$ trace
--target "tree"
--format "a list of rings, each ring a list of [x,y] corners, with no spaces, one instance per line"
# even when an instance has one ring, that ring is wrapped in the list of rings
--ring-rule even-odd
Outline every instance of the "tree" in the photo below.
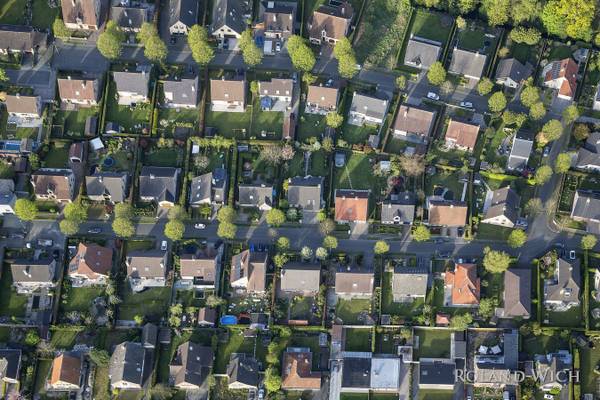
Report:
[[[312,258],[313,254],[313,250],[309,247],[307,246],[303,246],[300,253],[303,259],[308,259]]]
[[[263,55],[260,49],[256,45],[253,39],[252,30],[247,28],[242,34],[239,43],[239,47],[242,52],[243,58],[245,63],[250,67],[254,67],[261,63]]]
[[[454,89],[454,84],[449,80],[445,80],[440,86],[440,90],[443,94],[447,95],[451,93]]]
[[[513,125],[519,128],[523,125],[527,118],[526,114],[520,113],[512,112],[509,110],[505,110],[502,115],[502,119],[505,125],[511,126]]]
[[[124,218],[129,219],[133,218],[134,214],[134,212],[133,208],[130,204],[124,203],[118,203],[115,205],[114,212],[115,218]]]
[[[150,399],[153,400],[164,400],[171,399],[175,390],[164,384],[158,383],[153,386],[153,387],[149,389]],[[208,381],[208,376],[207,379]]]
[[[520,95],[520,99],[522,104],[526,107],[530,108],[534,104],[540,101],[540,93],[538,88],[534,86],[527,85],[522,91]]]
[[[510,0],[482,0],[482,9],[487,17],[489,25],[493,26],[502,25],[508,22],[509,17],[510,13]]]
[[[549,165],[545,165],[543,166],[542,166],[536,171],[534,176],[535,184],[540,186],[548,182],[551,177],[553,173],[552,169]]]
[[[343,116],[336,112],[332,111],[326,114],[326,124],[330,127],[335,128],[333,129],[338,128],[342,125],[343,121]]]
[[[63,234],[68,236],[76,234],[78,232],[80,223],[79,222],[75,220],[64,219],[60,221],[59,226],[60,229]]]
[[[276,246],[278,251],[287,251],[290,247],[290,240],[286,237],[281,236],[281,237],[278,238],[276,242]]]
[[[285,213],[279,209],[273,208],[267,212],[266,216],[266,220],[269,225],[277,227],[281,225],[285,222],[286,218]]]
[[[542,202],[540,198],[533,198],[529,199],[524,208],[525,208],[525,212],[529,215],[534,215],[538,214],[543,210],[543,206]]]
[[[519,248],[523,246],[527,240],[527,235],[523,230],[519,229],[516,229],[512,231],[508,237],[507,241],[508,245],[512,248]]]
[[[515,25],[527,21],[531,21],[538,18],[541,9],[540,4],[537,0],[513,0],[511,6],[511,18]]]
[[[389,252],[390,248],[389,244],[386,241],[382,240],[378,240],[374,245],[374,253],[377,255],[381,255],[385,254]]]
[[[458,16],[456,19],[456,23],[457,29],[462,30],[466,28],[466,21],[462,16]]]
[[[185,225],[182,221],[178,220],[171,220],[165,225],[164,232],[165,236],[173,241],[177,241],[182,239],[185,231]]]
[[[486,270],[491,273],[501,273],[505,271],[509,267],[510,263],[510,257],[507,253],[500,251],[492,250],[487,247],[484,251],[483,265]]]
[[[354,51],[350,42],[348,38],[344,37],[335,44],[333,53],[335,58],[338,60],[338,71],[340,75],[344,78],[349,79],[353,77],[357,71],[356,64],[356,57]]]
[[[122,49],[122,43],[125,39],[123,33],[118,28],[114,21],[109,21],[106,23],[105,30],[99,36],[96,43],[99,51],[104,57],[110,60],[115,60],[120,56]]]
[[[483,319],[488,320],[494,315],[495,308],[498,307],[498,300],[495,298],[483,298],[480,300],[479,309],[479,314]]]
[[[597,242],[597,239],[595,235],[591,234],[587,234],[581,238],[581,248],[584,250],[590,250],[594,248]]]
[[[328,236],[325,237],[323,241],[323,247],[330,250],[335,249],[338,247],[338,241],[336,237],[328,235]]]
[[[227,222],[232,223],[236,220],[237,216],[237,213],[235,209],[231,206],[224,206],[219,209],[219,210],[217,214],[217,220],[222,223],[223,222]]]
[[[163,40],[158,36],[153,36],[146,41],[144,45],[144,54],[146,58],[152,62],[157,63],[163,63],[166,59],[168,52],[167,46]]]
[[[579,113],[578,109],[576,105],[572,104],[567,107],[563,110],[562,115],[564,123],[568,125],[569,124],[573,122],[579,118]]]
[[[506,107],[507,101],[505,95],[500,91],[496,91],[488,100],[488,106],[490,110],[494,113],[500,113]]]
[[[64,22],[60,17],[56,17],[54,21],[53,20],[52,30],[55,37],[64,38],[71,36],[71,30],[70,30],[65,26]]]
[[[278,268],[282,268],[289,260],[288,256],[286,254],[278,253],[273,258],[274,265]]]
[[[422,225],[419,225],[415,228],[414,228],[411,234],[412,237],[414,241],[420,242],[429,240],[431,238],[431,234],[429,230],[426,226]]]
[[[115,234],[120,237],[127,238],[132,237],[135,233],[135,228],[133,224],[130,219],[124,218],[116,218],[112,224],[112,228]]]
[[[281,387],[281,378],[275,367],[269,367],[265,372],[263,383],[268,392],[271,393],[278,392]]]
[[[336,225],[334,221],[331,219],[327,218],[322,221],[321,221],[319,226],[320,232],[324,235],[328,235],[335,230]]]
[[[0,68],[0,82],[4,82],[9,80],[8,76],[6,74],[5,70],[2,68]]]
[[[477,85],[477,90],[480,95],[484,96],[490,93],[493,88],[494,84],[493,83],[489,78],[485,77],[481,79]]]
[[[393,156],[392,163],[398,162],[399,168],[403,171],[405,175],[409,176],[414,177],[422,175],[425,169],[425,160],[423,156],[417,155],[403,155],[399,156]]]
[[[404,75],[400,75],[396,77],[395,83],[398,90],[402,90],[406,89],[407,81],[405,76]]]
[[[25,345],[33,347],[37,345],[40,341],[41,340],[36,330],[34,329],[29,329],[26,334],[24,338],[24,343]]]
[[[188,44],[192,53],[192,56],[196,63],[202,66],[207,66],[214,57],[214,50],[208,40],[208,34],[206,28],[196,24],[191,27],[188,33]]]
[[[442,84],[446,79],[446,72],[441,62],[437,61],[431,65],[429,70],[427,74],[428,81],[433,85],[438,86]]]
[[[511,30],[510,35],[511,40],[517,43],[521,43],[526,44],[531,46],[536,44],[540,41],[541,37],[541,33],[537,29],[533,28],[529,28],[521,26],[518,26]]]
[[[205,304],[209,307],[211,308],[215,308],[220,306],[226,304],[225,300],[215,295],[209,295],[206,299],[206,300]]]
[[[467,313],[463,314],[458,314],[453,316],[450,321],[450,327],[457,330],[464,330],[468,328],[469,326],[473,321],[472,315],[470,313]]]
[[[544,145],[559,138],[563,132],[563,128],[561,122],[556,119],[552,119],[544,124],[540,133],[538,133],[538,141],[539,145]]]
[[[77,201],[67,204],[64,209],[64,215],[65,219],[74,221],[78,223],[81,223],[87,220],[88,209],[89,207],[87,205],[83,204],[81,200],[77,200]]]
[[[591,133],[590,129],[587,124],[585,124],[579,123],[581,124],[576,124],[573,130],[573,135],[575,139],[579,141],[583,141],[587,139]]]
[[[544,104],[542,101],[538,101],[531,106],[529,111],[529,115],[532,119],[537,121],[542,119],[546,114],[546,109]]]
[[[220,237],[224,239],[234,239],[237,232],[237,227],[235,224],[228,222],[220,222],[217,231],[217,235]]]
[[[326,248],[322,247],[318,247],[315,252],[315,257],[320,260],[324,260],[326,259],[328,255],[328,251]]]
[[[590,40],[592,35],[592,24],[595,13],[595,2],[584,0],[551,0],[546,2],[541,15],[542,22],[548,33],[561,37],[568,36],[575,39]]]
[[[35,219],[38,211],[36,203],[30,200],[22,198],[23,199],[17,199],[15,203],[15,213],[20,220],[25,221],[31,221]]]
[[[297,69],[303,72],[311,72],[316,62],[316,59],[311,49],[306,43],[305,39],[300,36],[296,35],[292,35],[288,40],[288,52],[290,56],[293,66]]]
[[[136,36],[138,41],[139,41],[143,44],[147,41],[152,37],[158,35],[158,33],[157,29],[153,23],[149,22],[144,22],[141,26],[139,31]]]
[[[557,157],[555,161],[554,170],[557,173],[563,173],[567,172],[570,168],[571,164],[571,154],[567,153],[562,153],[557,156]]]
[[[140,326],[144,323],[144,319],[145,319],[143,315],[137,314],[135,314],[133,319],[136,325]]]
[[[29,154],[29,163],[31,167],[32,170],[34,171],[40,168],[40,164],[39,155],[36,153],[33,153]]]

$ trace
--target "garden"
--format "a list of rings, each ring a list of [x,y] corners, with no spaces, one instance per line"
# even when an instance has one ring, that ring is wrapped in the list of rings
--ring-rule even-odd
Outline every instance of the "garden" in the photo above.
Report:
[[[474,21],[467,21],[467,28],[458,31],[458,48],[473,52],[478,52],[485,55],[492,56],[496,49],[499,33],[487,28],[480,26]]]
[[[325,116],[317,114],[311,114],[302,112],[299,122],[297,126],[296,136],[296,140],[303,143],[313,137],[320,138],[323,134],[327,127],[326,123]]]
[[[10,264],[3,262],[2,275],[0,278],[0,288],[2,295],[0,298],[0,315],[12,318],[24,317],[26,312],[26,306],[28,301],[28,297],[24,295],[19,295],[13,287],[13,279]]]
[[[147,322],[157,322],[167,314],[168,308],[170,303],[171,287],[160,287],[148,288],[141,292],[135,293],[131,291],[128,281],[126,280],[121,284],[120,291],[122,302],[118,306],[118,320],[134,320],[136,316],[143,316]]]
[[[424,299],[419,298],[407,303],[393,302],[392,283],[393,271],[387,271],[383,273],[382,284],[381,314],[388,314],[392,316],[392,323],[400,322],[411,321],[422,313],[425,302]]]
[[[371,352],[373,344],[373,327],[367,328],[345,328],[345,337],[346,339],[344,349],[345,351],[354,352]]]
[[[0,8],[0,24],[20,25],[26,23],[26,14],[27,0],[8,0],[1,3]]]
[[[245,112],[233,112],[211,111],[209,102],[207,102],[207,109],[205,115],[205,131],[209,128],[216,128],[216,134],[228,138],[249,139],[248,131],[250,127],[252,112],[252,106],[248,105]]]
[[[152,105],[149,103],[140,103],[133,106],[118,105],[118,97],[116,89],[116,84],[111,79],[109,86],[108,98],[106,100],[105,123],[112,122],[118,124],[124,131],[124,133],[137,134],[145,134],[149,133],[150,118],[152,111]]]
[[[413,357],[416,361],[421,358],[448,358],[450,355],[450,347],[451,331],[444,329],[432,329],[414,328],[414,338],[415,344]]]
[[[281,140],[283,129],[283,120],[284,114],[283,112],[269,111],[265,111],[261,109],[259,96],[253,96],[252,116],[251,125],[251,139]]]
[[[337,318],[341,319],[343,325],[347,325],[364,324],[368,324],[372,318],[372,299],[338,299],[335,313]]]
[[[452,17],[445,14],[434,12],[424,9],[416,9],[413,14],[411,33],[414,36],[434,41],[441,43],[443,49],[450,36],[454,22]]]
[[[93,116],[98,116],[99,112],[98,107],[92,107],[86,108],[82,107],[77,110],[58,110],[54,117],[53,125],[62,127],[62,137],[68,137],[83,138],[85,133],[86,118]]]
[[[70,142],[59,141],[55,141],[50,144],[49,150],[43,159],[42,165],[47,168],[65,168],[68,166],[69,150]]]
[[[102,152],[97,152],[90,149],[89,153],[90,164],[95,163],[99,166],[102,171],[113,172],[127,171],[131,172],[133,167],[134,160],[137,149],[135,140],[128,138],[110,138],[104,140],[104,143],[106,151]]]
[[[307,173],[305,175],[305,152],[303,151],[297,150],[293,159],[288,162],[287,167],[287,172],[286,176],[290,178],[298,176],[302,177],[308,175],[325,177],[329,174],[328,161],[329,154],[322,150],[310,152],[310,158]]]
[[[144,148],[144,165],[160,167],[182,167],[184,160],[184,149],[181,145],[177,145],[172,139],[159,138],[157,142],[151,143]],[[141,143],[141,144],[143,148],[143,143]]]
[[[270,340],[257,334],[255,337],[245,337],[243,330],[232,328],[224,332],[219,339],[218,349],[215,353],[216,358],[214,365],[214,371],[217,375],[226,373],[227,365],[229,362],[231,354],[236,353],[246,353],[254,356],[260,362],[264,363],[268,345]]]

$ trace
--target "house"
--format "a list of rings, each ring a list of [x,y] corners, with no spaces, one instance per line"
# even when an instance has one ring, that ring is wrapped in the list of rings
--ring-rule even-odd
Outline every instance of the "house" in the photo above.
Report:
[[[368,210],[370,190],[335,189],[335,221],[343,223],[348,222],[362,223],[367,222],[368,216]]]
[[[180,390],[199,390],[201,389],[208,390],[208,378],[211,374],[214,355],[212,348],[208,346],[203,346],[193,342],[188,341],[179,345],[172,361],[169,366],[169,381],[170,385]]]
[[[59,353],[53,360],[49,378],[46,383],[46,390],[60,392],[71,392],[79,390],[82,384],[82,359],[81,355],[65,353]]]
[[[119,29],[124,32],[132,33],[136,33],[140,31],[143,24],[151,21],[150,9],[146,8],[121,6],[112,6],[110,12],[110,19],[115,22]]]
[[[504,303],[502,316],[505,318],[518,318],[529,319],[531,315],[531,269],[511,268],[504,272]]]
[[[404,140],[416,143],[427,143],[431,134],[435,121],[436,112],[431,111],[409,105],[401,105],[398,110],[392,129],[394,137]]]
[[[415,36],[411,35],[406,47],[404,59],[404,64],[408,66],[425,70],[428,70],[433,63],[439,60],[439,58],[441,51],[441,43],[439,42]]]
[[[445,143],[448,148],[456,148],[460,150],[473,152],[475,146],[477,141],[479,130],[479,126],[477,125],[461,122],[456,120],[450,119],[447,128],[445,136]]]
[[[446,271],[444,278],[444,291],[450,293],[448,306],[455,307],[478,307],[480,299],[480,279],[477,275],[477,264],[472,264],[456,263],[453,271]]]
[[[467,223],[468,209],[466,203],[457,201],[431,200],[428,200],[428,224],[432,226],[461,227]]]
[[[231,261],[230,282],[230,286],[237,291],[249,293],[251,294],[256,293],[260,294],[265,292],[266,288],[266,275],[268,264],[268,253],[248,250],[245,250],[234,256],[233,255]]]
[[[543,391],[548,392],[556,390],[556,389],[561,390],[565,387],[569,386],[573,364],[573,358],[568,350],[559,350],[558,352],[540,355],[535,355],[534,360],[534,365],[536,376],[539,380],[538,387]]]
[[[74,287],[82,287],[96,285],[106,285],[113,265],[113,249],[95,244],[91,243],[87,244],[79,242],[77,252],[68,265],[68,276]]]
[[[13,179],[0,179],[0,216],[14,214],[14,208],[16,201],[17,197],[15,193],[15,187]]]
[[[369,96],[355,92],[354,91],[350,109],[348,122],[353,125],[362,126],[368,124],[382,125],[387,113],[389,105],[389,101],[385,95]]]
[[[180,34],[187,35],[190,28],[198,23],[198,12],[199,2],[195,0],[169,0],[169,14],[168,25],[170,34],[173,35]]]
[[[143,166],[139,178],[139,200],[146,202],[152,202],[156,203],[161,207],[170,207],[174,206],[178,198],[178,191],[179,179],[182,169],[169,167],[163,167]]]
[[[513,171],[521,171],[525,169],[528,163],[531,153],[533,146],[533,141],[528,137],[524,135],[520,137],[517,135],[513,140],[511,149],[507,163],[507,169]]]
[[[323,177],[317,177],[307,176],[305,177],[294,177],[289,179],[288,182],[287,197],[289,206],[292,207],[300,208],[307,211],[317,211],[324,207],[323,193],[324,179]]]
[[[103,20],[103,8],[107,7],[106,1],[102,0],[66,0],[61,2],[63,20],[66,28],[76,30],[99,30],[104,21]]]
[[[346,352],[343,353],[343,359],[341,363],[341,382],[338,383],[340,393],[361,393],[368,394],[369,392],[393,394],[394,398],[398,396],[402,383],[408,384],[409,372],[409,368],[403,366],[400,358],[393,355],[378,356],[369,352]],[[400,393],[400,398],[404,398]]]
[[[429,275],[427,271],[417,268],[412,268],[400,265],[395,265],[393,271],[391,284],[393,301],[399,303],[410,303],[418,299],[425,299],[429,282]]]
[[[319,390],[321,387],[321,372],[312,372],[312,359],[313,355],[310,348],[287,348],[283,355],[281,388],[285,390],[299,390],[303,391],[310,390]]]
[[[596,193],[577,190],[574,197],[572,208],[570,216],[574,220],[586,223],[586,228],[588,232],[598,234],[600,233],[600,195],[596,194]]]
[[[282,111],[289,110],[291,107],[293,88],[293,81],[290,79],[273,78],[269,81],[258,81],[258,92],[260,99],[261,109],[268,111]]]
[[[271,209],[273,205],[273,187],[264,185],[240,184],[238,187],[238,205],[241,207],[255,207],[262,211],[267,211]]]
[[[198,310],[197,321],[197,325],[203,327],[214,327],[217,320],[217,313],[216,309],[212,308],[204,307],[200,307]]]
[[[16,259],[11,265],[11,271],[13,284],[18,294],[29,294],[41,289],[52,289],[55,285],[56,261],[52,258],[48,257],[35,260],[31,259]]]
[[[129,175],[125,172],[103,172],[97,171],[90,175],[85,177],[86,191],[88,198],[93,201],[103,202],[108,201],[112,203],[121,203],[129,196]]]
[[[592,172],[600,172],[600,132],[592,132],[588,137],[584,145],[579,148],[575,162],[575,168]]]
[[[416,199],[414,193],[410,192],[400,192],[402,193],[392,194],[389,199],[383,201],[381,205],[381,224],[412,224],[414,220]]]
[[[167,80],[163,82],[164,101],[163,105],[167,108],[184,109],[192,109],[197,107],[200,89],[198,77],[189,79],[171,80]]]
[[[562,258],[556,260],[554,275],[544,282],[544,304],[547,309],[559,312],[566,311],[573,307],[578,307],[581,303],[579,297],[581,285],[581,276],[580,263],[579,258],[570,262]]]
[[[596,89],[592,106],[592,109],[595,111],[600,111],[600,82],[596,87]]]
[[[2,348],[4,349],[0,349],[0,380],[6,384],[19,384],[20,380],[21,367],[22,363],[22,351],[19,349]]]
[[[456,362],[450,359],[432,358],[420,358],[418,365],[418,381],[419,389],[428,390],[453,390],[456,382]]]
[[[145,103],[149,102],[149,93],[150,71],[143,70],[139,72],[115,71],[112,73],[117,92],[118,100],[118,104],[124,106],[134,106],[138,103]]]
[[[248,4],[243,0],[217,0],[213,6],[212,19],[212,24],[210,29],[212,36],[221,41],[231,39],[239,39],[247,26],[246,22],[247,16],[250,12]]]
[[[221,79],[210,79],[211,111],[232,112],[245,112],[246,83],[245,79],[225,79],[224,77]]]
[[[190,206],[194,207],[198,207],[204,204],[223,204],[227,198],[227,171],[223,168],[216,168],[211,172],[192,178],[190,185]]]
[[[373,293],[374,285],[374,273],[372,269],[362,267],[356,264],[346,265],[340,263],[336,268],[335,277],[335,294],[339,297],[345,299],[361,298],[370,299]]]
[[[340,93],[338,86],[326,86],[313,84],[308,86],[308,91],[306,101],[305,112],[311,114],[319,114],[324,115],[331,111],[336,111]]]
[[[481,222],[484,223],[512,228],[515,226],[519,217],[519,213],[520,197],[515,191],[508,186],[487,193],[491,198],[491,202]]]
[[[459,49],[455,47],[452,53],[452,57],[448,71],[449,72],[456,75],[460,75],[473,80],[479,80],[483,73],[487,58],[486,55],[475,52]]]
[[[320,287],[321,271],[321,266],[317,264],[308,264],[296,262],[287,262],[281,270],[280,281],[281,292],[292,294],[301,294],[304,296],[315,296],[318,292]]]
[[[331,5],[321,5],[318,9],[314,11],[311,19],[308,25],[308,33],[310,42],[314,44],[319,45],[326,43],[335,44],[341,39],[349,34],[351,24],[354,14],[354,10],[350,3],[344,1]]]
[[[62,103],[66,105],[70,104],[82,107],[88,107],[97,106],[100,98],[102,87],[100,78],[94,78],[90,79],[67,76],[66,78],[61,78],[57,79],[59,95]]]
[[[579,67],[577,63],[570,57],[560,60],[552,61],[545,66],[542,71],[543,80],[543,85],[550,88],[558,90],[557,96],[562,99],[569,100],[573,100],[576,92],[577,84],[577,75]]]
[[[147,369],[152,367],[150,361],[151,357],[148,356],[151,350],[145,348],[141,343],[133,342],[123,342],[116,346],[110,358],[109,367],[109,377],[111,390],[141,390],[144,384],[144,380],[147,375]]]
[[[533,66],[527,62],[528,63],[523,64],[515,58],[507,58],[499,61],[496,71],[495,78],[496,83],[511,88],[517,88],[520,84],[531,76],[533,72]]]
[[[168,252],[157,250],[134,250],[127,253],[125,260],[127,271],[127,275],[131,288],[135,292],[139,292],[150,287],[164,287],[166,284],[167,262]]]
[[[47,33],[39,31],[30,26],[14,25],[0,24],[0,54],[7,55],[10,53],[29,53],[33,54],[45,49],[47,42]]]
[[[296,4],[291,2],[281,1],[272,1],[268,0],[261,2],[261,5],[264,10],[262,17],[264,33],[266,38],[273,39],[287,40],[295,31],[294,27],[296,16]]]
[[[13,95],[6,95],[4,102],[5,106],[10,118],[20,120],[26,123],[26,120],[37,119],[41,118],[43,109],[42,101],[40,96],[28,96],[17,94]],[[15,121],[18,123],[21,121]]]
[[[73,200],[75,193],[75,180],[73,172],[69,169],[40,169],[31,175],[31,183],[34,189],[34,193],[37,199],[42,200],[52,200],[69,203]]]
[[[504,388],[508,386],[514,386],[519,384],[519,378],[515,375],[519,365],[519,335],[517,330],[512,330],[506,329],[498,333],[499,343],[486,350],[480,347],[478,353],[473,356],[473,376],[466,379],[472,382],[474,387]]]
[[[238,353],[231,354],[226,373],[228,377],[228,388],[231,390],[244,390],[252,389],[256,390],[258,388],[259,380],[259,368],[258,361],[249,354]]]
[[[182,285],[191,286],[202,289],[215,288],[215,283],[220,267],[223,250],[223,246],[215,247],[215,244],[211,243],[202,248],[192,253],[186,252],[180,255],[180,276]]]

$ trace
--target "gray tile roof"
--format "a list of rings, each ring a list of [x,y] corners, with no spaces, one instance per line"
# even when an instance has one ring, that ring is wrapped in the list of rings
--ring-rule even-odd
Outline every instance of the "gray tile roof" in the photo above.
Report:
[[[46,47],[47,37],[47,33],[35,31],[31,26],[11,25],[2,24],[4,25],[0,25],[0,49],[10,49],[13,51],[29,51],[34,50],[38,46],[42,49]]]
[[[14,282],[23,283],[52,282],[55,277],[55,266],[56,262],[51,258],[44,258],[37,260],[19,259],[15,260],[11,267],[12,277]]]
[[[531,314],[531,270],[522,268],[510,268],[504,273],[504,317],[510,318],[517,317],[529,318]]]
[[[493,218],[497,216],[502,215],[509,219],[512,223],[516,223],[519,215],[518,211],[520,203],[520,198],[514,190],[512,190],[509,186],[493,191],[491,205],[485,215],[485,219]]]
[[[165,94],[170,93],[173,99],[168,101],[174,104],[191,105],[196,106],[198,103],[198,97],[200,89],[198,77],[191,79],[182,79],[177,81],[173,80],[168,80],[163,83],[163,90]]]
[[[381,223],[411,223],[414,221],[415,205],[415,197],[413,193],[409,192],[402,192],[392,197],[391,199],[383,201],[381,207]]]
[[[246,12],[246,8],[242,0],[218,0],[213,4],[212,23],[212,30],[214,31],[226,25],[228,27],[240,35],[246,29],[246,23],[244,15]]]
[[[113,78],[118,92],[129,92],[134,93],[148,97],[149,90],[150,74],[149,72],[136,72],[114,71],[113,74]]]
[[[592,167],[600,168],[600,132],[593,132],[586,140],[585,144],[578,150],[575,166],[579,168]]]
[[[169,0],[169,27],[170,27],[179,22],[181,22],[190,28],[198,22],[198,12],[199,2],[196,0]]]
[[[132,342],[123,342],[116,346],[110,359],[109,368],[109,376],[112,383],[123,381],[136,385],[142,385],[145,365],[145,357],[146,349],[140,343]]]
[[[152,198],[154,201],[159,202],[166,201],[174,203],[177,201],[178,193],[178,183],[180,172],[180,168],[164,167],[160,167],[144,166],[140,174],[139,181],[139,194],[140,198]]]
[[[578,190],[575,195],[571,212],[571,217],[580,218],[578,219],[600,221],[600,194],[592,193]]]
[[[454,360],[444,359],[421,359],[419,363],[419,385],[439,385],[450,386],[455,384],[455,374],[456,364]]]
[[[479,78],[482,76],[486,61],[486,55],[481,54],[456,48],[452,51],[452,59],[448,71],[455,74],[472,77]]]
[[[129,251],[126,256],[127,274],[128,277],[139,278],[156,278],[165,277],[166,273],[166,263],[167,253],[160,250],[136,250],[132,251]]]
[[[178,347],[174,358],[170,365],[170,381],[175,385],[187,384],[202,387],[207,385],[207,379],[211,371],[214,355],[212,348],[208,346],[202,346],[194,342],[187,341]]]
[[[496,80],[509,78],[514,81],[518,83],[522,81],[527,79],[532,74],[533,68],[529,63],[523,64],[514,58],[509,58],[499,61],[495,76]]]
[[[20,349],[0,349],[0,379],[8,379],[18,381],[20,380],[21,355],[22,353]]]
[[[123,202],[128,194],[128,174],[124,172],[120,173],[121,172],[112,173],[114,172],[97,172],[92,175],[85,178],[86,184],[86,191],[88,196],[100,196],[109,195],[112,202]]]
[[[392,293],[395,298],[403,298],[422,297],[426,296],[428,284],[429,275],[426,271],[415,268],[411,268],[403,266],[396,265],[392,277]]]
[[[529,158],[532,150],[533,145],[533,141],[528,138],[520,137],[515,137],[512,146],[507,165],[508,169],[517,170],[521,170],[526,167]]]
[[[561,258],[557,260],[557,266],[554,277],[556,279],[556,283],[550,284],[546,284],[545,289],[545,301],[574,302],[579,302],[580,282],[581,284],[580,264],[579,259],[569,262]]]
[[[350,108],[350,112],[352,112],[365,115],[372,118],[383,120],[385,117],[389,103],[389,100],[381,95],[377,96],[370,96],[354,92]]]
[[[371,358],[367,357],[344,357],[342,366],[342,371],[341,384],[342,388],[355,389],[369,389],[371,381]]]
[[[259,369],[257,360],[249,354],[235,353],[231,355],[229,363],[227,367],[227,373],[229,380],[229,384],[236,383],[240,383],[248,386],[257,387],[259,382],[259,375],[258,371]]]
[[[318,292],[320,284],[321,269],[320,265],[295,262],[289,262],[282,267],[280,283],[282,291],[293,292]]]
[[[404,64],[418,68],[427,69],[435,62],[438,61],[441,50],[441,43],[427,40],[416,37],[412,37],[408,42],[405,53]]]
[[[212,173],[211,172],[195,177],[191,180],[190,187],[190,204],[199,204],[207,200],[212,201],[211,195],[212,187]]]
[[[246,288],[247,292],[264,292],[266,287],[266,274],[268,263],[268,253],[245,250],[236,255],[232,256],[231,263],[230,281],[233,282],[244,277],[248,280]]]
[[[273,186],[249,185],[238,185],[238,201],[241,206],[253,206],[260,207],[265,204],[269,206],[273,206]]]
[[[115,21],[118,26],[125,29],[140,29],[144,22],[149,22],[149,12],[147,8],[112,6],[110,12],[111,16],[111,20]]]
[[[288,202],[290,205],[299,206],[305,210],[316,211],[321,209],[324,177],[317,177],[307,176],[305,177],[295,177],[290,179],[288,187]]]

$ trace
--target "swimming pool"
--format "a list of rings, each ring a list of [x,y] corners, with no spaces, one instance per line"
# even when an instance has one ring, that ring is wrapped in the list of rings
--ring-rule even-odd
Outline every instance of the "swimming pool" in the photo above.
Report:
[[[233,325],[237,324],[237,317],[233,315],[225,315],[220,318],[220,324],[223,325]]]
[[[2,141],[4,142],[0,142],[0,150],[9,151],[13,151],[17,152],[20,151],[20,141]]]

